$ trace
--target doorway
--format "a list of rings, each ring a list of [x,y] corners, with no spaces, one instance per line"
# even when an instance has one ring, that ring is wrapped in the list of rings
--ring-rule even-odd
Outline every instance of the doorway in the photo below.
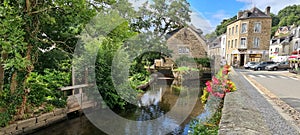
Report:
[[[240,66],[243,66],[244,64],[245,54],[240,54]]]

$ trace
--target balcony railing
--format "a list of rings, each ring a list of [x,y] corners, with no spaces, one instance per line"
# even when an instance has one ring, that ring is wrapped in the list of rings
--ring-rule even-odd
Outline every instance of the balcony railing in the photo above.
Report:
[[[247,49],[247,46],[245,45],[241,45],[237,48],[240,49]]]

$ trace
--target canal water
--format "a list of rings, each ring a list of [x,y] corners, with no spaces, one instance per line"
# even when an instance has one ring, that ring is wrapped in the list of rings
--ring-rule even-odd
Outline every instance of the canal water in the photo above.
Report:
[[[127,108],[123,111],[118,113],[118,118],[111,120],[114,115],[110,116],[111,112],[106,110],[102,110],[95,113],[88,114],[61,122],[35,132],[34,135],[43,135],[47,134],[56,135],[99,135],[106,134],[101,130],[105,130],[105,132],[121,134],[166,134],[164,133],[173,134],[188,134],[189,124],[193,119],[199,117],[203,110],[203,105],[200,100],[199,90],[200,92],[199,80],[187,80],[189,84],[196,84],[185,87],[177,86],[174,87],[174,81],[172,80],[165,81],[158,80],[150,86],[148,90],[139,98],[138,106],[134,108]],[[197,97],[195,101],[191,99]],[[172,132],[167,132],[170,128]]]

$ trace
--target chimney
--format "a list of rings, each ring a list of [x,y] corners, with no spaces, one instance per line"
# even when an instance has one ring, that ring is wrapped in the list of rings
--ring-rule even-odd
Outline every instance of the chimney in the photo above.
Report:
[[[267,6],[265,10],[265,14],[268,15],[270,15],[270,11],[271,7],[269,6]]]
[[[237,19],[238,19],[243,15],[243,11],[239,11],[237,15]]]

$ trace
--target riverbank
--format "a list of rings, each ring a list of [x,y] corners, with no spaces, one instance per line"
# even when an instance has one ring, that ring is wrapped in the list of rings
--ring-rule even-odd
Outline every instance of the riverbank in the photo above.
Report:
[[[53,111],[36,116],[35,116],[32,118],[27,119],[13,122],[13,123],[5,127],[1,127],[0,130],[0,135],[19,134],[28,134],[40,128],[42,128],[53,124],[67,119],[67,109],[65,108],[61,108]]]

